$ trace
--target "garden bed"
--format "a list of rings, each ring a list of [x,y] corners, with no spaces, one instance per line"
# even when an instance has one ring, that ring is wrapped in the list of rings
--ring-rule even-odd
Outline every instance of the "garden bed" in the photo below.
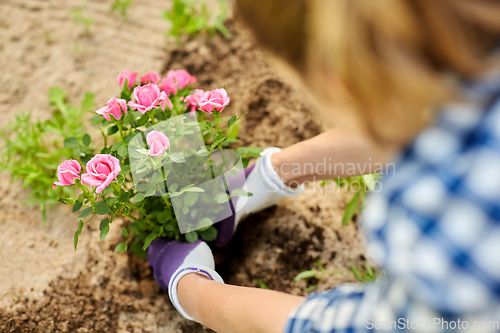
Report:
[[[9,184],[7,175],[3,174],[0,180],[1,201],[0,238],[2,262],[9,263],[2,270],[4,289],[0,291],[0,332],[201,332],[206,329],[197,324],[185,321],[172,307],[165,292],[159,290],[147,262],[133,255],[112,252],[121,237],[119,228],[114,224],[106,240],[99,242],[98,222],[91,223],[82,235],[76,252],[72,251],[72,237],[78,220],[67,207],[55,206],[49,214],[49,224],[42,226],[37,208],[27,208],[19,203],[25,196],[18,183]],[[240,225],[238,232],[227,248],[214,250],[218,270],[227,283],[249,286],[266,286],[272,289],[304,295],[307,287],[318,281],[293,281],[298,272],[314,268],[318,259],[327,269],[348,271],[351,263],[358,266],[366,259],[355,221],[342,228],[341,217],[349,196],[339,192],[329,193],[309,185],[307,192],[249,218]],[[247,112],[241,123],[240,136],[244,145],[285,147],[318,134],[322,130],[306,97],[286,83],[270,69],[262,53],[252,43],[240,25],[229,20],[228,27],[233,36],[230,40],[218,35],[212,38],[201,36],[192,38],[180,46],[171,43],[163,53],[152,46],[142,60],[134,53],[139,60],[126,62],[114,75],[124,69],[148,71],[157,70],[163,75],[170,69],[185,69],[198,78],[198,86],[203,89],[225,86],[233,101],[224,113],[240,115]],[[38,61],[31,64],[41,78],[46,71],[63,77],[63,71],[84,71],[65,82],[55,82],[64,88],[67,83],[71,93],[81,93],[83,89],[99,89],[99,83],[85,84],[86,74],[110,72],[109,64],[114,61],[113,54],[101,55],[102,61],[93,61],[90,53],[73,55],[81,64],[59,69],[54,54],[48,54],[49,62]],[[356,281],[352,273],[324,276],[316,290],[325,290],[340,283]],[[22,105],[26,110],[27,102],[9,98],[3,106],[11,119]],[[97,33],[94,37],[78,37],[85,48],[97,47],[106,39]],[[10,8],[15,13],[30,12],[36,1],[26,1],[28,8]],[[97,103],[102,103],[109,92],[96,95]],[[9,79],[14,86],[21,85],[12,74]],[[99,2],[90,2],[90,7],[100,11]],[[40,4],[37,13],[49,10]],[[20,47],[15,44],[7,44],[4,49]],[[6,12],[7,5],[0,5],[0,12]],[[149,28],[153,30],[156,23],[153,19]],[[31,105],[37,114],[41,108]],[[65,41],[55,39],[56,46]],[[21,37],[20,43],[30,43]],[[111,25],[121,22],[111,20]],[[128,223],[120,220],[113,223]]]

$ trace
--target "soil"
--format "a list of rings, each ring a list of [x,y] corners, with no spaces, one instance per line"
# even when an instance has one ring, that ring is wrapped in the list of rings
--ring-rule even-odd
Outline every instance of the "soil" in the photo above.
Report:
[[[232,99],[226,115],[248,113],[241,121],[240,135],[243,145],[285,147],[314,136],[321,131],[320,123],[314,115],[312,104],[302,92],[294,88],[270,68],[264,54],[255,46],[241,25],[229,19],[227,25],[233,36],[230,40],[218,35],[211,38],[203,35],[190,38],[181,45],[165,40],[166,23],[157,14],[169,5],[152,0],[134,0],[125,23],[117,13],[108,13],[112,1],[88,1],[81,13],[96,20],[87,34],[82,27],[75,26],[70,11],[83,4],[77,0],[8,0],[0,3],[0,49],[1,54],[0,99],[0,125],[4,125],[22,110],[32,110],[35,117],[45,118],[51,113],[46,94],[50,86],[57,85],[67,90],[72,101],[78,101],[85,90],[96,93],[96,105],[103,104],[120,90],[113,79],[126,68],[140,72],[157,71],[163,74],[170,69],[185,69],[198,78],[198,86],[204,90],[225,86]],[[148,263],[132,254],[114,253],[112,249],[120,240],[120,224],[128,221],[115,221],[107,238],[100,242],[96,224],[90,224],[81,235],[78,249],[73,251],[73,236],[78,221],[66,206],[56,205],[50,211],[47,225],[42,224],[38,208],[20,204],[28,196],[19,182],[11,183],[8,174],[0,174],[0,332],[203,332],[209,330],[195,323],[184,320],[172,307],[165,292],[160,290],[153,278]],[[301,271],[315,268],[318,260],[329,270],[348,271],[351,263],[358,266],[365,260],[363,242],[355,222],[341,227],[341,215],[350,196],[337,191],[330,193],[316,184],[309,184],[305,194],[284,201],[244,221],[228,247],[214,250],[218,270],[227,283],[257,287],[259,281],[272,289],[306,296],[306,288],[317,281],[293,281],[294,277]],[[356,281],[352,273],[327,275],[319,282],[317,290],[326,290],[342,283]]]

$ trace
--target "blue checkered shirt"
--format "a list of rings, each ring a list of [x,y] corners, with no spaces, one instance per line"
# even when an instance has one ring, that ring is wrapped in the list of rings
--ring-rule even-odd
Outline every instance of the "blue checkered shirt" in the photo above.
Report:
[[[285,332],[294,333],[317,332],[352,332],[408,330],[418,332],[468,331],[473,332],[499,332],[500,312],[500,78],[494,75],[476,82],[468,84],[463,93],[467,101],[448,105],[442,109],[433,125],[424,130],[400,156],[395,166],[395,172],[384,175],[381,192],[370,194],[363,212],[362,224],[367,237],[367,251],[375,262],[387,273],[374,283],[361,285],[342,285],[330,291],[312,294],[290,314]]]

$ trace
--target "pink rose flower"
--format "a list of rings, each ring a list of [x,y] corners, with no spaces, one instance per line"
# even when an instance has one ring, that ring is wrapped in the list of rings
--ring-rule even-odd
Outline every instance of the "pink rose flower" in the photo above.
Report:
[[[175,95],[177,92],[177,87],[175,82],[173,78],[172,77],[168,77],[163,79],[161,84],[159,86],[160,89],[165,92],[169,96],[173,94]]]
[[[226,90],[221,88],[222,89],[216,89],[205,93],[201,98],[198,104],[201,110],[208,113],[212,113],[214,109],[220,112],[230,103],[230,99],[227,94]]]
[[[184,88],[190,84],[197,82],[197,79],[193,76],[190,75],[187,71],[183,70],[170,70],[167,74],[167,78],[173,78],[174,80],[177,84],[178,88],[182,90]]]
[[[132,95],[135,102],[131,101],[127,102],[129,106],[143,114],[151,110],[161,104],[162,111],[166,109],[167,104],[170,110],[173,107],[171,102],[164,91],[160,91],[159,87],[155,84],[150,83],[144,86],[139,86],[135,88]]]
[[[88,184],[92,186],[97,186],[96,193],[101,193],[116,177],[120,173],[121,169],[119,160],[111,155],[107,154],[97,154],[89,160],[86,165],[87,173],[81,176],[81,184]]]
[[[119,84],[123,89],[125,82],[126,80],[129,91],[134,86],[136,78],[138,74],[137,72],[132,72],[128,70],[125,70],[123,74],[117,76],[117,80]]]
[[[161,79],[160,75],[154,72],[149,72],[140,78],[141,84],[144,85],[149,83],[158,84],[160,83]]]
[[[58,166],[57,171],[58,182],[54,182],[52,185],[53,190],[57,186],[69,186],[75,184],[75,179],[79,179],[80,175],[81,167],[79,163],[75,160],[70,159],[65,161]]]
[[[146,138],[147,143],[150,147],[150,151],[148,155],[149,156],[156,156],[156,157],[160,156],[169,148],[170,144],[170,142],[168,138],[164,133],[159,131],[154,130],[150,132],[149,132]]]
[[[109,115],[111,115],[117,120],[121,119],[122,115],[123,112],[124,115],[127,111],[127,105],[125,100],[123,99],[118,99],[114,98],[109,100],[106,104],[106,106],[102,108],[97,110],[96,113],[101,115],[107,120],[111,120]]]
[[[206,92],[201,89],[195,89],[194,93],[183,98],[181,96],[181,101],[183,101],[188,104],[187,105],[191,107],[191,111],[195,111],[197,109],[200,102],[204,95],[208,93]]]

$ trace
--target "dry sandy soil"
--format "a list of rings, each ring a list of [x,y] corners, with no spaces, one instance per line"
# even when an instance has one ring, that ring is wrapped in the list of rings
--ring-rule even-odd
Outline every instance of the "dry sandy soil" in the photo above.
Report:
[[[241,125],[241,137],[244,145],[277,146],[285,147],[318,134],[321,128],[306,97],[288,84],[269,67],[264,56],[251,41],[242,27],[231,21],[227,22],[234,38],[198,36],[180,46],[165,39],[166,23],[159,15],[170,3],[153,0],[135,0],[129,11],[129,20],[125,23],[118,14],[109,12],[111,1],[89,0],[81,13],[96,20],[87,35],[81,26],[75,26],[70,11],[84,3],[79,0],[5,0],[0,2],[0,72],[0,126],[6,125],[19,111],[32,109],[35,117],[45,118],[51,115],[46,93],[51,86],[58,85],[68,91],[71,100],[78,101],[86,90],[94,92],[98,106],[117,94],[119,89],[115,82],[116,75],[126,69],[140,72],[155,71],[165,74],[167,70],[185,68],[198,78],[198,86],[204,89],[226,86],[233,101],[227,112],[238,115],[248,112]],[[73,236],[78,220],[66,207],[56,205],[50,210],[48,224],[42,226],[39,209],[20,204],[28,196],[18,183],[11,183],[8,174],[1,174],[0,182],[0,332],[202,332],[208,330],[200,325],[185,321],[172,307],[165,292],[161,291],[153,279],[148,264],[133,255],[113,253],[112,249],[120,240],[119,221],[115,222],[107,240],[100,242],[96,225],[90,225],[82,234],[77,252],[73,250]],[[306,281],[293,282],[293,278],[301,271],[313,268],[318,259],[329,269],[347,270],[351,262],[358,266],[366,259],[355,221],[345,227],[341,227],[341,215],[349,196],[339,192],[329,193],[310,184],[307,192],[245,220],[228,248],[214,250],[218,269],[227,283],[256,287],[258,279],[272,289],[303,295],[308,285]],[[319,284],[318,290],[324,290],[345,282],[355,281],[354,276],[349,273],[326,276]]]

